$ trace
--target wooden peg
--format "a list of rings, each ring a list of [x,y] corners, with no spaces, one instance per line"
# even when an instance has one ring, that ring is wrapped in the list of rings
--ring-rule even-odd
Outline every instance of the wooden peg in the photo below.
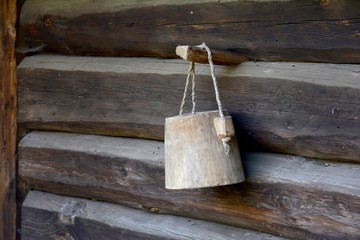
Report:
[[[214,125],[218,138],[221,139],[228,137],[233,137],[235,134],[232,118],[231,116],[223,116],[225,117],[220,117],[214,118]]]
[[[199,63],[207,64],[208,62],[208,55],[205,49],[201,49],[200,47],[194,46],[189,46],[185,45],[183,46],[178,46],[176,49],[176,54],[185,60],[194,62]],[[249,59],[245,56],[226,51],[220,50],[212,49],[212,59],[214,64],[217,65],[226,65],[228,66],[237,65],[247,61],[249,61]]]

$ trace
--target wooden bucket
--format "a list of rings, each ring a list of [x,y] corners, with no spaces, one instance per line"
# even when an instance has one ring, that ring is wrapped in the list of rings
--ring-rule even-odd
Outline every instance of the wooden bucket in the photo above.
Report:
[[[165,187],[168,189],[181,189],[209,187],[239,183],[245,180],[240,154],[231,116],[229,116],[227,112],[223,112],[218,91],[211,58],[209,57],[209,61],[211,68],[215,91],[219,108],[217,111],[195,112],[195,96],[194,92],[195,80],[195,76],[194,63],[191,63],[186,83],[183,100],[181,106],[179,115],[165,119]],[[192,75],[193,95],[193,108],[192,113],[183,115],[182,111],[185,101],[189,80]],[[208,50],[209,56],[211,56],[210,50]]]
[[[235,136],[229,143],[230,151],[226,154],[222,141],[219,139],[214,126],[214,119],[219,117],[219,111],[209,111],[166,118],[165,123],[165,184],[167,189],[177,189],[198,188],[225,185],[239,183],[245,180],[237,141]]]

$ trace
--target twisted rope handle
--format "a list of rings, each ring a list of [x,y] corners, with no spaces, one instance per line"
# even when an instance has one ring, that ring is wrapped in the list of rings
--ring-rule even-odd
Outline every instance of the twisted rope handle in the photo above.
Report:
[[[211,74],[215,91],[216,98],[219,110],[219,113],[220,117],[224,118],[224,116],[222,108],[222,104],[220,100],[220,98],[217,81],[215,74],[214,64],[213,63],[212,58],[212,54],[210,48],[204,43],[202,43],[202,44],[197,47],[199,47],[206,50],[208,54],[208,60],[210,67]]]
[[[222,105],[218,88],[217,79],[216,80],[214,65],[212,59],[212,54],[210,48],[204,43],[200,44],[202,45],[196,46],[207,51],[208,55],[208,63],[209,61],[211,75],[213,82],[215,93],[216,98],[219,110],[219,113],[220,117],[224,118],[223,110],[222,109]],[[192,77],[192,103],[193,105],[192,110],[192,114],[196,113],[195,112],[195,63],[191,62],[189,68],[184,91],[179,113],[179,115],[182,115],[187,93],[190,77]]]
[[[191,61],[190,66],[188,72],[188,74],[186,80],[185,87],[181,104],[179,112],[179,115],[182,115],[184,107],[187,94],[188,84],[189,86],[189,80],[191,76],[192,78],[192,103],[193,105],[192,110],[192,114],[196,113],[195,112],[195,63]]]
[[[223,124],[227,121],[224,116],[222,108],[222,104],[220,100],[220,96],[218,88],[217,79],[216,80],[214,65],[212,59],[212,54],[210,48],[204,43],[200,44],[202,45],[196,46],[207,51],[208,57],[208,63],[209,61],[211,75],[213,82],[215,93],[216,98],[219,110],[219,115]],[[192,114],[196,113],[195,112],[195,63],[191,61],[186,80],[185,87],[181,104],[180,108],[179,115],[182,115],[187,93],[190,77],[192,78],[192,103],[193,105],[192,110]],[[229,142],[231,141],[231,136],[226,136],[226,135],[221,138],[221,140],[226,154],[227,156],[230,152],[230,146]],[[215,128],[216,130],[216,125]]]

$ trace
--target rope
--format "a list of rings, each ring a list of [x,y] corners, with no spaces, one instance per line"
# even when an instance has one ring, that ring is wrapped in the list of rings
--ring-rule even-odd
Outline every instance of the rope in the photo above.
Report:
[[[226,155],[229,155],[230,151],[230,147],[229,142],[231,141],[231,137],[225,137],[221,139],[223,144],[223,145]]]
[[[224,118],[224,115],[222,109],[222,104],[220,100],[220,97],[217,82],[216,78],[215,73],[214,65],[212,59],[212,54],[210,48],[204,43],[202,43],[202,44],[197,47],[199,47],[206,50],[208,54],[208,60],[210,67],[211,74],[213,81],[213,83],[215,91],[216,98],[219,110],[219,113],[220,117]]]
[[[184,91],[182,100],[179,112],[179,115],[182,115],[186,99],[189,82],[191,76],[192,90],[192,114],[195,114],[195,63],[191,61],[187,76]],[[222,108],[222,104],[220,100],[220,96],[218,88],[217,80],[216,79],[214,65],[212,59],[212,54],[210,48],[204,43],[200,44],[202,45],[196,46],[207,51],[208,57],[208,63],[209,61],[211,75],[213,82],[216,98],[219,110],[219,114],[221,118],[224,118],[224,116]],[[230,146],[229,142],[231,141],[231,137],[225,137],[221,139],[223,144],[223,145],[226,155],[228,155],[230,151]]]
[[[195,66],[194,62],[191,62],[190,65],[188,72],[188,74],[186,80],[183,96],[179,112],[179,115],[182,115],[184,107],[187,94],[188,84],[189,86],[189,80],[192,75],[192,99],[193,105],[192,112],[194,115],[195,109],[195,94],[194,90],[195,84]]]
[[[195,64],[194,66],[193,64],[192,75],[192,114],[195,114],[195,107],[196,103],[195,102]],[[192,63],[194,64],[194,62]]]
[[[180,108],[179,115],[182,115],[186,99],[188,87],[190,79],[191,76],[192,80],[192,114],[195,114],[195,104],[196,106],[195,99],[195,63],[191,61],[186,80],[183,96]],[[222,108],[222,104],[220,100],[220,96],[218,88],[217,80],[215,74],[215,70],[214,65],[212,59],[212,54],[210,49],[205,43],[201,43],[203,44],[196,46],[207,51],[208,55],[208,60],[210,67],[211,76],[212,78],[215,91],[216,100],[218,105],[220,117],[224,118],[224,116]]]
[[[212,59],[212,54],[210,48],[204,43],[202,43],[199,47],[206,50],[208,54],[208,60],[210,67],[211,74],[215,91],[216,98],[219,110],[219,114],[221,118],[224,118],[224,115],[222,109],[222,104],[220,100],[220,96],[218,88],[217,80],[216,79],[214,65]],[[231,137],[225,137],[221,139],[223,144],[224,150],[227,156],[230,152],[230,146],[229,142],[231,141]]]

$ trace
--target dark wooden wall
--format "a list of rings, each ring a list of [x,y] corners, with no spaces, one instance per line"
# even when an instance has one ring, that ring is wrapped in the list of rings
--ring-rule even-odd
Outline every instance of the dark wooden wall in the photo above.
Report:
[[[16,144],[16,125],[17,103],[16,92],[17,94],[16,75],[15,46],[15,41],[16,31],[15,27],[16,21],[16,1],[8,0],[0,0],[0,87],[0,240],[10,240],[15,239],[16,227],[15,228],[16,218],[16,158],[15,154]]]
[[[360,239],[360,215],[360,134],[360,2],[355,0],[223,1],[212,0],[204,1],[110,1],[27,0],[21,12],[21,17],[18,53],[29,56],[18,66],[19,94],[19,126],[27,131],[36,130],[26,135],[19,145],[19,174],[26,187],[69,196],[102,200],[141,209],[156,214],[160,213],[186,216],[246,228],[295,239]],[[206,42],[210,47],[237,57],[244,56],[253,61],[230,67],[215,66],[223,102],[232,115],[236,126],[247,180],[243,183],[225,187],[172,191],[164,189],[164,163],[163,148],[164,118],[177,114],[188,64],[182,60],[157,59],[153,57],[175,58],[175,46],[180,44],[195,45]],[[35,199],[49,199],[36,192],[29,196],[23,209],[25,216],[23,226],[29,239],[45,239],[57,229],[52,226],[44,233],[46,218],[52,214]],[[197,64],[197,110],[210,110],[216,107],[208,66]],[[70,237],[80,233],[69,227],[63,236]],[[51,221],[62,229],[64,224],[58,221],[60,210]],[[73,216],[79,221],[93,221],[81,215]],[[62,203],[64,198],[49,195],[50,198]],[[34,213],[44,220],[34,222]],[[245,154],[246,151],[264,151]]]

